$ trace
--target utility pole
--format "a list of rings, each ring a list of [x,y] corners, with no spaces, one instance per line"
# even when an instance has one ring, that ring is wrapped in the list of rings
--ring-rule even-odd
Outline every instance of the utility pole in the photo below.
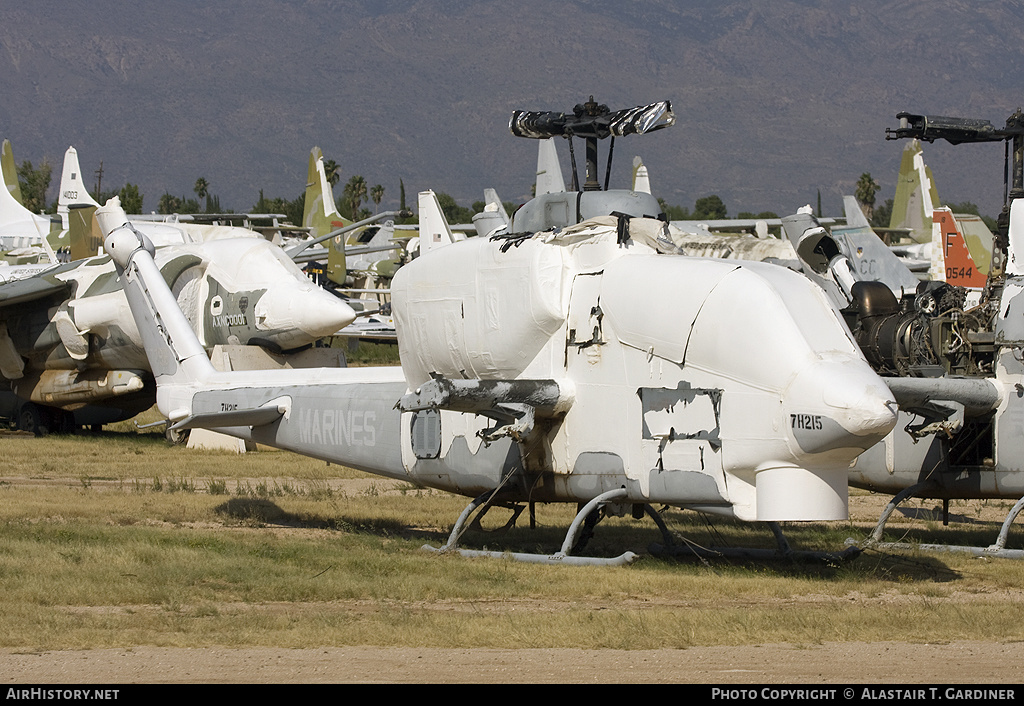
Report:
[[[103,170],[103,162],[101,159],[100,167],[94,172],[97,176],[97,182],[95,198],[99,201],[101,194],[101,189]]]

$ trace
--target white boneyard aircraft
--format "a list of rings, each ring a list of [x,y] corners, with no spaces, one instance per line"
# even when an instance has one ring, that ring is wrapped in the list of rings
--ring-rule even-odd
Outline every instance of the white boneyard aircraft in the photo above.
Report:
[[[797,273],[766,264],[681,257],[663,235],[668,224],[654,219],[605,216],[553,231],[467,239],[427,253],[398,270],[391,285],[402,367],[215,372],[153,262],[151,248],[114,203],[100,210],[106,249],[117,265],[158,384],[158,405],[174,428],[208,428],[373,473],[475,498],[458,521],[445,549],[453,551],[473,509],[541,502],[573,502],[582,506],[560,552],[552,556],[515,555],[525,560],[571,563],[631,560],[631,552],[609,561],[569,555],[581,523],[597,511],[657,515],[651,505],[665,504],[754,521],[836,520],[847,517],[847,470],[853,459],[887,435],[896,420],[895,401],[880,377],[872,371],[822,290]]]
[[[842,310],[866,358],[882,376],[900,404],[900,420],[889,436],[857,458],[850,468],[850,483],[856,487],[896,494],[865,545],[885,547],[908,546],[881,542],[885,522],[900,502],[910,497],[941,499],[947,519],[950,499],[1017,499],[995,543],[985,548],[922,544],[919,548],[965,551],[979,555],[1024,558],[1024,551],[1005,549],[1009,528],[1024,504],[1024,254],[1024,116],[1019,111],[1008,119],[1006,129],[998,130],[987,121],[900,114],[901,127],[887,132],[887,139],[914,138],[931,141],[940,137],[954,143],[1000,141],[1013,142],[1013,180],[1000,221],[1004,228],[992,253],[992,269],[976,306],[967,304],[969,289],[938,281],[922,283],[917,291],[899,294],[899,288],[879,282],[857,281],[857,269],[835,257],[836,244],[827,241],[808,215],[785,218],[800,244],[797,252],[811,250],[820,256],[816,269],[834,293],[839,289],[850,304]],[[968,248],[946,237],[945,246],[961,245],[961,257]]]
[[[17,281],[0,284],[0,375],[9,382],[17,401],[1,395],[2,403],[23,430],[68,430],[73,426],[103,424],[128,418],[153,405],[155,392],[143,344],[109,257],[105,254],[54,266]],[[347,304],[313,284],[278,247],[258,236],[172,244],[159,248],[156,256],[159,267],[206,348],[258,345],[276,354],[302,348],[352,322],[356,315]],[[76,221],[76,216],[88,209],[72,209],[72,231],[89,228],[92,217]]]
[[[76,148],[70,146],[65,153],[58,196],[58,213],[60,217],[62,230],[57,241],[59,247],[68,251],[69,259],[75,260],[102,254],[102,235],[98,233],[92,219],[93,212],[99,205],[85,187]],[[158,247],[169,245],[182,245],[240,238],[264,238],[262,234],[249,228],[218,223],[198,223],[185,220],[197,217],[192,215],[180,215],[132,214],[130,218],[137,229],[144,233]],[[71,240],[72,222],[78,220],[79,233],[84,232],[87,236]],[[274,214],[243,214],[250,218],[269,217]],[[217,217],[213,214],[196,214],[202,217]]]
[[[880,282],[889,288],[896,299],[915,296],[922,284],[910,270],[881,240],[869,225],[854,197],[846,196],[844,200],[848,221],[846,226],[824,227],[812,214],[810,206],[803,207],[795,214],[781,218],[783,231],[791,243],[802,271],[813,281],[826,290],[838,308],[847,308],[853,301],[852,287],[857,281]]]
[[[33,213],[19,202],[20,190],[18,184],[16,170],[9,140],[4,140],[0,153],[0,159],[4,188],[0,189],[0,252],[29,248],[41,248],[48,235],[55,231],[59,232],[59,227],[50,218]]]

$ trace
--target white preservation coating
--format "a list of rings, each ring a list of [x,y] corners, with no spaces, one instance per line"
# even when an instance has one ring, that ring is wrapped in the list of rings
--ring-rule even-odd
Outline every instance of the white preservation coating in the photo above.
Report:
[[[398,272],[391,288],[401,356],[409,388],[414,390],[436,375],[457,380],[553,379],[573,391],[574,403],[548,435],[553,473],[566,479],[622,475],[653,500],[666,491],[655,483],[682,483],[693,506],[750,520],[839,519],[846,517],[846,466],[865,448],[881,439],[895,421],[895,405],[887,388],[866,363],[823,291],[801,276],[776,266],[664,255],[651,246],[663,224],[633,218],[629,231],[638,237],[620,245],[614,217],[518,240],[472,239],[427,256]],[[442,417],[442,457],[459,437],[469,442],[481,425],[460,426]],[[708,481],[689,481],[690,476],[707,475]]]

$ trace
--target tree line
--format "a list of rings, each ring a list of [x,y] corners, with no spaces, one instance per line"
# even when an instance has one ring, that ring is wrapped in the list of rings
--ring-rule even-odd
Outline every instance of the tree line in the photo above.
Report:
[[[370,187],[362,175],[352,175],[334,201],[339,214],[352,221],[361,220],[378,213],[386,188],[378,183]],[[57,202],[47,202],[47,195],[52,179],[52,166],[45,157],[37,167],[27,159],[16,167],[24,206],[35,213],[56,213]],[[200,175],[193,186],[193,197],[165,192],[158,201],[157,212],[163,214],[233,213],[222,209],[219,197],[210,191],[210,183]],[[887,199],[881,204],[876,204],[876,195],[882,187],[866,172],[858,179],[854,194],[871,226],[885,228],[890,225],[893,199]],[[723,220],[729,218],[727,206],[717,194],[696,199],[693,209],[669,204],[659,197],[658,202],[669,220]],[[267,198],[261,189],[251,212],[284,214],[289,222],[300,225],[303,216],[305,191],[293,199],[279,197]],[[89,192],[100,204],[117,195],[127,214],[143,214],[144,197],[137,185],[128,182],[117,190],[98,190]],[[448,193],[438,192],[436,198],[450,224],[470,223],[474,214],[482,211],[485,203],[477,200],[469,207],[460,206]],[[981,215],[977,205],[969,201],[958,203],[946,203],[954,212],[978,214],[994,233],[996,226],[995,218]],[[338,165],[334,160],[324,160],[325,173],[332,189],[340,183],[341,177]],[[741,219],[771,219],[780,217],[773,211],[755,212],[739,211],[735,217]],[[408,210],[404,182],[399,179],[400,210]],[[503,206],[510,215],[518,204],[506,201]],[[400,221],[406,224],[419,222],[414,216]],[[822,215],[819,194],[818,215]]]

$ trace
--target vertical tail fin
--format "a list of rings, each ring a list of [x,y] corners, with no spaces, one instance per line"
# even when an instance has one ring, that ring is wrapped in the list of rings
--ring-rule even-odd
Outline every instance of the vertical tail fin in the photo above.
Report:
[[[647,168],[643,163],[640,157],[636,156],[634,159],[633,178],[632,191],[651,194],[649,175]]]
[[[932,265],[929,273],[932,279],[963,287],[974,288],[983,288],[986,282],[986,274],[980,270],[972,255],[961,227],[948,207],[934,208],[933,217],[932,246]]]
[[[505,225],[510,225],[510,219],[504,205],[495,189],[491,188],[485,188],[484,193],[485,209],[493,208],[494,212],[501,218]]]
[[[453,243],[456,239],[451,230],[434,192],[430,190],[418,193],[419,218],[419,252],[421,256],[431,250]]]
[[[61,217],[63,229],[69,229],[69,211],[72,207],[83,206],[99,207],[99,203],[90,195],[84,184],[76,149],[72,146],[66,150],[58,196],[58,213]],[[97,246],[102,249],[102,238],[97,235]],[[92,254],[96,254],[95,248]]]
[[[882,282],[888,286],[897,298],[916,290],[918,280],[902,261],[884,244],[871,227],[863,211],[854,196],[846,195],[844,199],[844,209],[847,222],[845,226],[832,227],[831,231],[834,238],[853,266],[859,279],[873,280]]]
[[[10,189],[11,185],[18,186],[17,174],[9,141],[5,140],[0,158],[5,188],[0,189],[0,250],[8,250],[39,245],[41,240],[54,230],[50,219],[33,213],[20,202],[21,195],[20,188]],[[12,177],[8,177],[9,170],[14,172]]]
[[[23,200],[18,179],[16,164],[13,155],[11,143],[8,139],[4,139],[0,150],[0,168],[4,183],[10,193],[19,204],[23,204]]]
[[[327,179],[321,148],[315,146],[311,151],[309,160],[303,219],[303,226],[311,229],[313,236],[318,237],[351,224],[338,213],[330,183]],[[347,273],[344,236],[339,236],[328,240],[327,245],[328,255],[327,278],[338,284],[344,285]]]
[[[314,147],[311,151],[309,161],[302,226],[312,229],[314,236],[321,236],[332,231],[349,224],[338,212],[335,203],[331,186],[327,179],[323,163],[323,156],[319,147]]]
[[[928,242],[932,236],[932,212],[939,204],[938,195],[930,168],[925,165],[919,139],[909,141],[903,152],[889,228],[909,228],[912,232],[912,238],[918,242]]]
[[[538,159],[537,166],[535,196],[539,196],[551,193],[560,193],[566,190],[564,181],[553,138],[547,138],[538,141]]]
[[[856,197],[849,195],[843,196],[844,206],[844,212],[847,226],[871,228],[863,210],[857,202]]]
[[[70,207],[67,217],[67,235],[65,244],[69,249],[70,260],[77,260],[95,256],[103,253],[103,240],[95,216],[98,207],[91,205],[82,205]]]
[[[510,219],[495,189],[488,188],[484,190],[485,205],[483,211],[473,215],[472,220],[478,236],[487,236],[503,228],[507,229],[510,225]]]

